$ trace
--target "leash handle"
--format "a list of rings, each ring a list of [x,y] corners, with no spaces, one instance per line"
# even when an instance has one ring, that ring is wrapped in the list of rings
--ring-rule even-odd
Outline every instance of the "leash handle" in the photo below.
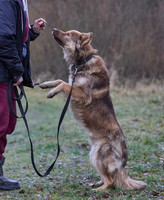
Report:
[[[16,98],[12,97],[12,94],[13,84],[12,80],[11,80],[8,85],[8,100],[10,108],[10,109],[13,115],[17,118],[23,118],[26,114],[28,110],[28,101],[25,93],[24,88],[22,84],[18,86],[20,90],[20,95],[17,88],[18,87],[14,87],[14,91],[16,96]],[[24,96],[25,102],[25,112],[24,109],[22,114],[21,112],[21,116],[18,116],[14,110],[12,100],[17,101],[15,102],[21,101],[21,100]]]

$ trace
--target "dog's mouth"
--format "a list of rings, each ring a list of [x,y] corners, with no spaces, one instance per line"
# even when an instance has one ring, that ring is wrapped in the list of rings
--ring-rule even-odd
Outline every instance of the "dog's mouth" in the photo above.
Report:
[[[64,45],[63,41],[60,39],[59,34],[59,30],[55,28],[54,28],[52,32],[52,34],[54,38],[57,42],[59,45],[63,47]]]
[[[58,38],[54,36],[55,39],[60,46],[63,46],[64,45],[62,41]]]

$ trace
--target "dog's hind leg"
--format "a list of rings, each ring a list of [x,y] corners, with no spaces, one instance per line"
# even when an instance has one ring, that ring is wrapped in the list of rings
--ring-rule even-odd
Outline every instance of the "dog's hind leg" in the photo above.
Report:
[[[103,183],[103,185],[93,190],[97,191],[106,189],[113,186],[114,182],[114,181],[103,162],[99,161],[97,161],[96,169],[99,174],[100,174],[101,178],[100,182],[98,183]]]
[[[59,79],[60,80],[51,81],[47,81],[40,84],[39,87],[43,89],[51,88],[56,87],[62,83],[65,81],[63,81]]]
[[[92,147],[90,153],[90,161],[93,166],[97,171],[100,175],[101,176],[101,180],[97,183],[99,185],[103,183],[103,185],[95,189],[92,189],[96,191],[101,190],[107,189],[108,187],[112,187],[114,182],[108,170],[108,167],[106,165],[106,156],[102,156],[102,148],[100,148],[104,145],[92,145]]]
[[[96,188],[92,190],[98,191],[106,189],[113,186],[113,182],[114,183],[112,178],[110,176],[106,175],[104,175],[103,178],[103,185],[97,188]]]

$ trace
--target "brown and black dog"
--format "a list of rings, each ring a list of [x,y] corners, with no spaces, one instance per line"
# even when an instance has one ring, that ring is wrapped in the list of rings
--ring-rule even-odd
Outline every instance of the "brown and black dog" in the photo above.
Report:
[[[59,80],[45,82],[39,85],[42,88],[53,88],[48,94],[47,98],[51,98],[60,93],[64,93],[67,98],[71,88],[71,82],[73,75],[71,68],[72,65],[76,64],[81,60],[85,59],[91,54],[95,55],[88,62],[79,66],[72,92],[71,103],[71,109],[76,119],[85,127],[88,132],[89,143],[91,147],[90,156],[90,161],[93,166],[101,176],[101,181],[96,184],[102,185],[95,190],[100,190],[115,186],[127,190],[143,189],[148,185],[141,181],[132,180],[126,173],[125,168],[128,156],[125,138],[121,128],[116,118],[110,95],[108,70],[103,60],[100,56],[96,55],[97,51],[91,45],[92,33],[83,33],[73,30],[65,32],[53,28],[53,35],[58,44],[63,48],[64,58],[69,65],[70,74],[69,79],[69,83]]]

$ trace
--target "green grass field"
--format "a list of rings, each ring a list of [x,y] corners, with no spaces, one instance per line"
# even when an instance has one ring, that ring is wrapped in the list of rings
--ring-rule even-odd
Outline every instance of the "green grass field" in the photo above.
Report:
[[[99,180],[99,176],[89,163],[89,146],[87,141],[87,137],[84,131],[73,118],[71,112],[68,110],[61,128],[60,137],[61,153],[54,169],[49,176],[45,178],[41,178],[36,175],[32,167],[30,156],[30,146],[23,120],[18,120],[17,126],[14,134],[8,136],[8,144],[5,155],[6,159],[4,170],[7,177],[19,180],[21,186],[20,190],[4,192],[0,190],[0,199],[4,200],[8,199],[29,200],[67,200],[100,199],[123,200],[146,200],[151,199],[164,200],[164,119],[164,90],[162,89],[123,91],[120,89],[112,90],[111,94],[117,118],[123,130],[126,137],[129,155],[128,163],[126,167],[129,175],[133,178],[145,181],[149,185],[144,191],[125,191],[118,189],[109,189],[102,192],[98,192],[92,191],[89,183],[95,182]],[[36,88],[32,90],[27,88],[27,94],[29,102],[29,111],[27,117],[34,146],[35,157],[36,163],[40,172],[44,172],[54,159],[56,154],[56,134],[59,117],[64,104],[65,100],[59,96],[52,99],[46,99],[47,91]]]

